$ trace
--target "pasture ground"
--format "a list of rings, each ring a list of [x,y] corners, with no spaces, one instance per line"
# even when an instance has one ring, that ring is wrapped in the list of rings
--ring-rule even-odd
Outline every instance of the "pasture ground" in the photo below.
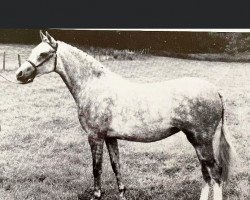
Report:
[[[75,103],[65,85],[58,75],[54,73],[35,79],[32,84],[24,85],[13,85],[0,78],[0,123],[1,127],[0,138],[0,200],[44,199],[63,200],[88,199],[93,189],[92,164],[90,150],[86,136],[82,130],[78,121]],[[236,200],[250,199],[249,183],[250,179],[250,136],[249,131],[250,125],[250,64],[196,61],[162,57],[136,55],[130,52],[117,52],[116,60],[106,53],[102,56],[98,55],[103,64],[112,70],[133,81],[146,82],[161,81],[184,76],[194,76],[206,79],[217,85],[224,97],[226,112],[226,122],[227,130],[235,147],[238,157],[237,162],[238,164],[224,190],[225,199]],[[145,144],[123,141],[119,141],[122,172],[125,184],[128,188],[126,195],[128,200],[174,200],[178,199],[187,200],[194,200],[199,198],[202,181],[200,166],[194,149],[181,132],[159,142]],[[0,45],[0,56],[4,49],[7,53],[6,64],[7,71],[1,73],[10,78],[14,78],[14,70],[17,66],[17,53],[21,53],[22,59],[26,59],[33,45],[6,45]],[[116,200],[118,193],[114,175],[111,168],[108,155],[105,148],[102,181],[105,200]],[[0,69],[2,61],[0,57]]]

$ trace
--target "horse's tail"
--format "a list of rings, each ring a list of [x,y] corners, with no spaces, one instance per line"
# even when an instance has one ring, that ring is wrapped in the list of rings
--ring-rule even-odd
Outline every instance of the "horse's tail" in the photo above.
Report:
[[[226,134],[224,125],[225,120],[224,117],[225,119],[224,113],[225,115],[225,110],[224,106],[223,99],[222,95],[219,92],[219,96],[221,100],[222,104],[222,108],[221,127],[221,132],[219,140],[219,143],[217,147],[217,157],[219,164],[222,168],[222,176],[221,176],[223,181],[227,181],[228,179],[231,166],[232,162],[232,146]]]

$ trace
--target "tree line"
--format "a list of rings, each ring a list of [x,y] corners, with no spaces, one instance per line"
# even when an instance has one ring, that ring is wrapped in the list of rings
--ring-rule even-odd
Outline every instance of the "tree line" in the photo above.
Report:
[[[86,47],[90,46],[99,47],[119,49],[139,50],[143,50],[146,52],[155,52],[184,53],[222,53],[235,54],[241,52],[245,52],[249,50],[250,37],[250,33],[228,33],[206,32],[189,32],[155,31],[114,31],[74,30],[68,30],[52,29],[48,30],[56,39],[64,41],[68,43],[72,43],[85,46]],[[39,31],[38,29],[0,29],[0,43],[10,43],[33,44],[40,42]]]

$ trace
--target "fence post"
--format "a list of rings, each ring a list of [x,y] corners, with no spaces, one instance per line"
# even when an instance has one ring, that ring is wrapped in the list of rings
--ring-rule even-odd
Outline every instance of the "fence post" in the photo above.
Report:
[[[3,59],[3,69],[5,72],[5,56],[6,54],[4,50]]]
[[[19,54],[18,55],[18,60],[19,68],[21,65],[21,58]]]

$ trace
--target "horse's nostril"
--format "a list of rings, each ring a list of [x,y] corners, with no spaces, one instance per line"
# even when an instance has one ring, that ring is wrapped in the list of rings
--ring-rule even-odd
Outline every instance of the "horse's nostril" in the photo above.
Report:
[[[21,70],[17,75],[17,77],[21,77],[23,73],[22,72]]]

